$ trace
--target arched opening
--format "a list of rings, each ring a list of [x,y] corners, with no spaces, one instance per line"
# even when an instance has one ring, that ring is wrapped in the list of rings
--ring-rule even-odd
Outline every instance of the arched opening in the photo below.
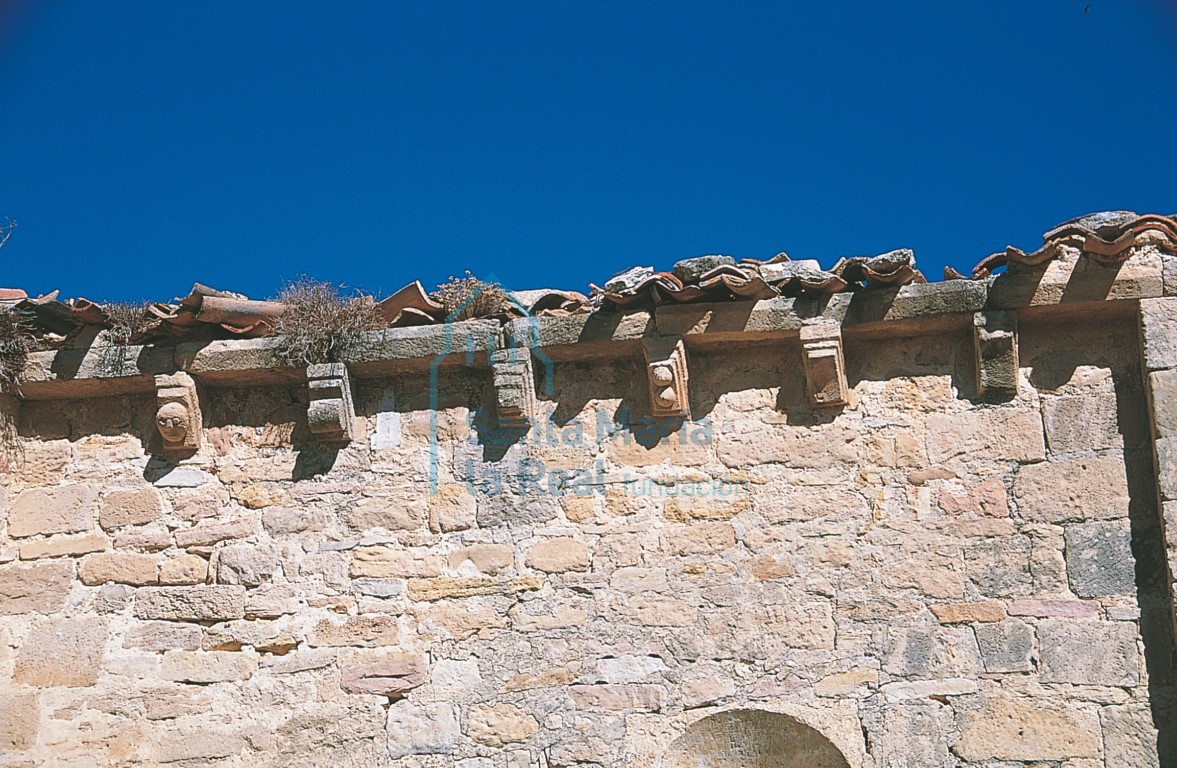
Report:
[[[674,741],[659,762],[659,768],[849,768],[848,762],[840,751],[818,731],[785,714],[756,710],[734,710],[709,716],[693,724],[684,734]]]

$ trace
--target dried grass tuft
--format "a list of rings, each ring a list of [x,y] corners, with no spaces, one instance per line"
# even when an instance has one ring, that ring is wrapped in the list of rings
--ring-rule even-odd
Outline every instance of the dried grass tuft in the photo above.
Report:
[[[508,313],[511,303],[509,296],[500,284],[482,281],[466,270],[464,278],[450,277],[448,281],[438,286],[436,291],[431,294],[431,298],[445,307],[447,321],[460,321],[472,319],[492,317]]]
[[[126,302],[124,303],[111,303],[103,306],[103,311],[108,319],[108,338],[112,343],[125,346],[129,344],[134,336],[146,329],[150,322],[147,312],[148,302]]]
[[[148,304],[144,302],[122,302],[103,305],[103,311],[107,317],[107,344],[100,348],[100,355],[98,363],[101,376],[114,377],[127,375],[136,371],[136,367],[128,353],[132,338],[138,333],[146,329],[149,323],[146,311]]]
[[[359,295],[345,296],[341,293],[342,286],[303,277],[288,284],[280,292],[276,300],[285,305],[285,310],[271,323],[280,340],[277,356],[287,364],[304,365],[344,361],[349,355],[361,351],[367,342],[366,335],[385,326],[371,297]]]
[[[36,348],[36,340],[31,326],[26,319],[9,307],[0,307],[0,390],[11,390],[19,387],[22,375],[26,365],[29,353]]]

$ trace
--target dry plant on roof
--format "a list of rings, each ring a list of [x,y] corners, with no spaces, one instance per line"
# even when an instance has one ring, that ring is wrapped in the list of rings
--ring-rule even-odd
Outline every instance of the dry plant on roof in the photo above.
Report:
[[[104,376],[116,377],[134,372],[135,368],[128,356],[128,348],[134,336],[147,328],[149,321],[146,302],[117,302],[104,305],[102,309],[107,319],[107,344],[101,347],[98,362],[100,373]]]
[[[431,294],[432,299],[443,305],[448,321],[457,321],[490,317],[507,313],[511,303],[508,295],[499,283],[484,282],[474,276],[467,270],[464,278],[450,277],[448,281],[438,286],[436,291]]]
[[[0,391],[11,391],[19,386],[29,353],[35,349],[35,337],[29,322],[10,307],[0,306]]]
[[[349,356],[362,350],[367,341],[367,334],[385,326],[371,298],[363,295],[343,296],[338,286],[304,277],[286,285],[279,293],[277,301],[285,305],[283,312],[270,323],[279,337],[276,354],[283,363],[296,366],[345,361]]]

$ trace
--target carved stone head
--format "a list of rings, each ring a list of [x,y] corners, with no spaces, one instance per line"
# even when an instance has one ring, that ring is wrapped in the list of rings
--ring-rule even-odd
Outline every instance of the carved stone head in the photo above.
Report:
[[[156,417],[156,425],[165,441],[172,443],[183,443],[188,433],[189,427],[189,417],[188,410],[182,403],[173,401],[164,404],[158,409]]]

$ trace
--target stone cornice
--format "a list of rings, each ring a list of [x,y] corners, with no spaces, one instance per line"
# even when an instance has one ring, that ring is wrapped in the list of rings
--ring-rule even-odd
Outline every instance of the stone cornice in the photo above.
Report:
[[[632,356],[641,358],[643,337],[680,335],[688,348],[760,342],[796,342],[804,325],[837,323],[846,339],[913,336],[969,330],[974,313],[987,310],[1015,311],[1020,322],[1101,316],[1133,308],[1138,300],[1177,294],[1177,281],[1164,279],[1175,272],[1173,258],[1153,249],[1139,254],[1120,265],[1109,267],[1084,258],[1016,269],[984,280],[960,280],[869,289],[814,298],[783,298],[715,303],[666,304],[640,311],[602,311],[558,317],[527,317],[506,321],[484,320],[383,330],[369,334],[369,342],[344,362],[355,378],[369,378],[457,365],[488,366],[488,353],[508,343],[529,348],[555,362]],[[101,334],[61,349],[30,354],[19,396],[29,399],[91,397],[155,391],[154,376],[184,371],[206,386],[244,386],[305,382],[305,369],[284,363],[274,354],[281,342],[273,338],[187,342],[171,345],[110,345]]]

